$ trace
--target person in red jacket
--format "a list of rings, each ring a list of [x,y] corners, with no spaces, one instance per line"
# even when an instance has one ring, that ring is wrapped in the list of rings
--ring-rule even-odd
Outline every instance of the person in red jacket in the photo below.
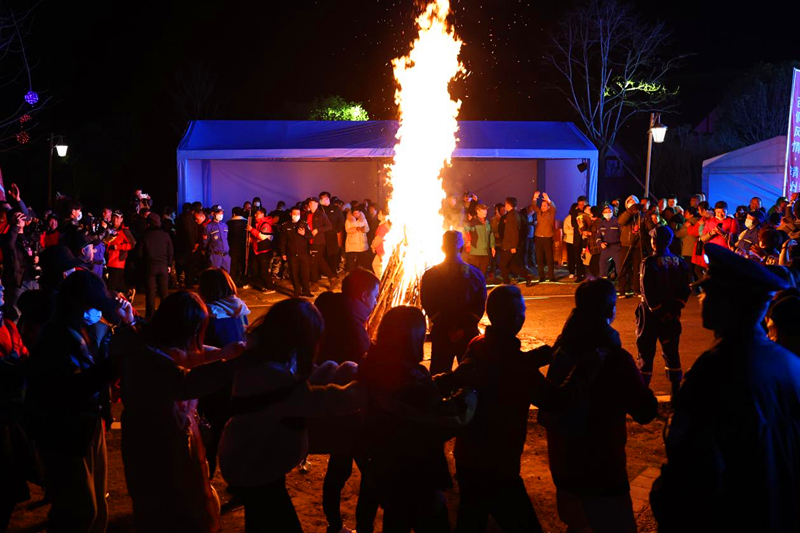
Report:
[[[123,212],[116,210],[112,213],[111,220],[112,228],[109,232],[105,240],[107,252],[107,267],[108,271],[107,288],[112,291],[124,293],[128,288],[124,278],[124,271],[128,254],[135,247],[136,242],[131,232],[123,223]]]
[[[252,247],[252,253],[250,257],[250,270],[254,275],[251,276],[260,287],[261,292],[265,294],[272,294],[276,292],[269,271],[269,263],[272,256],[274,238],[272,226],[272,217],[267,216],[264,208],[260,207],[255,211],[254,218],[254,227],[247,227],[251,237]]]

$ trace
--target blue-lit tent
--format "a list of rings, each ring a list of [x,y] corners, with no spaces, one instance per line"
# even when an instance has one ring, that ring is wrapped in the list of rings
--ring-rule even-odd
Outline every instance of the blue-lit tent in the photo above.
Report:
[[[198,200],[206,206],[216,202],[228,209],[258,195],[269,210],[281,199],[289,205],[325,189],[346,201],[369,199],[385,202],[385,166],[392,158],[397,125],[394,121],[339,122],[290,121],[193,121],[189,126],[177,150],[178,176],[178,205]],[[535,190],[547,191],[563,215],[577,196],[584,194],[595,204],[597,189],[597,149],[572,123],[461,121],[452,166],[443,172],[444,187],[449,192],[473,191],[487,204],[503,201],[506,196],[518,196],[521,205],[526,205]],[[583,172],[577,168],[580,163],[587,164]]]

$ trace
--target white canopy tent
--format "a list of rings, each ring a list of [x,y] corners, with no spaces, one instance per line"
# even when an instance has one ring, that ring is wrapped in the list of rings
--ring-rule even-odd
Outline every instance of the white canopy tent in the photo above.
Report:
[[[198,200],[206,206],[216,202],[228,210],[258,195],[269,211],[280,199],[289,205],[326,189],[346,201],[369,198],[385,204],[385,165],[391,161],[397,128],[396,121],[338,122],[291,121],[193,121],[189,126],[177,150],[178,176],[178,205]],[[593,204],[597,193],[597,149],[572,123],[461,121],[459,125],[459,141],[453,156],[453,165],[442,173],[446,191],[459,193],[473,191],[487,204],[503,201],[506,196],[517,196],[521,205],[527,205],[534,190],[547,191],[563,214],[578,195],[586,195]],[[580,163],[585,163],[585,170],[577,169]]]
[[[707,191],[707,197],[711,205],[718,201],[726,201],[731,212],[739,205],[747,205],[752,197],[761,197],[764,207],[769,208],[779,196],[783,195],[786,148],[786,135],[776,137],[703,161],[703,190]]]

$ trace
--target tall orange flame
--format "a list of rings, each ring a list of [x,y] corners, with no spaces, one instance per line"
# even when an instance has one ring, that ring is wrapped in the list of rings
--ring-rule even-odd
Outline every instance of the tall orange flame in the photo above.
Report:
[[[450,82],[466,71],[458,58],[462,44],[446,21],[450,8],[450,0],[434,0],[416,20],[419,32],[408,56],[398,58],[392,61],[394,74],[398,87],[394,98],[399,108],[399,126],[394,158],[387,175],[393,189],[388,204],[392,228],[386,239],[388,258],[399,245],[404,277],[395,288],[392,306],[403,304],[409,288],[422,274],[427,267],[442,261],[441,243],[444,221],[441,211],[446,194],[442,187],[441,170],[450,164],[450,158],[456,146],[458,125],[457,120],[461,102],[451,98],[448,88]]]

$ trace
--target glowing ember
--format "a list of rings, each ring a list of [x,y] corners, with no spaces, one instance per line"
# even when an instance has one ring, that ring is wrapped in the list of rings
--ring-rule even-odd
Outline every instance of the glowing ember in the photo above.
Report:
[[[407,303],[416,304],[416,285],[427,266],[440,262],[443,258],[441,242],[444,219],[441,213],[442,203],[446,195],[442,185],[440,172],[449,162],[456,145],[457,118],[461,102],[451,99],[448,88],[450,82],[465,71],[458,58],[462,44],[446,21],[450,6],[449,0],[434,0],[416,20],[420,32],[408,56],[395,59],[393,63],[395,78],[398,84],[395,100],[399,108],[399,126],[394,159],[389,169],[388,179],[393,189],[388,203],[389,213],[393,226],[386,238],[387,259],[394,255],[403,267],[394,270],[394,279],[389,279],[393,271],[389,268],[384,276],[382,292],[390,291],[386,303],[387,308]]]

